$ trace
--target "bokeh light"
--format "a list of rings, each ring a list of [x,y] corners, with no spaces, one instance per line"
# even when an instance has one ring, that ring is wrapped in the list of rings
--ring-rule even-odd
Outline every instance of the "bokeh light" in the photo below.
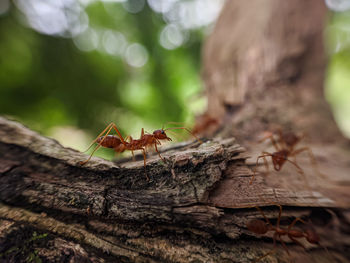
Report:
[[[165,48],[170,50],[179,47],[184,44],[188,37],[188,35],[186,31],[182,31],[180,27],[174,24],[169,24],[165,26],[160,35],[160,44]]]
[[[171,121],[187,122],[190,127],[195,115],[204,110],[205,97],[196,95],[201,89],[199,74],[200,66],[200,50],[202,41],[207,31],[213,24],[224,2],[223,0],[202,1],[196,0],[181,1],[177,0],[59,0],[55,1],[37,0],[2,0],[0,4],[0,23],[7,25],[1,28],[4,41],[0,42],[0,53],[4,62],[0,67],[1,92],[0,101],[0,113],[13,116],[32,128],[57,139],[65,145],[81,149],[82,142],[77,139],[64,138],[70,133],[85,140],[87,145],[110,121],[117,123],[125,136],[129,134],[138,137],[142,126],[149,131],[160,128],[164,123]]]
[[[62,140],[64,132],[53,132],[55,127],[63,128],[77,126],[77,130],[85,132],[87,136],[81,137],[91,139],[111,121],[118,123],[125,135],[133,133],[137,137],[142,126],[150,131],[169,121],[187,122],[190,127],[195,115],[204,111],[207,101],[201,92],[200,69],[200,52],[202,43],[206,35],[212,29],[225,0],[128,0],[57,0],[53,1],[39,0],[1,0],[0,5],[0,22],[4,25],[0,30],[3,37],[0,43],[0,54],[3,62],[0,66],[0,77],[1,85],[0,108],[1,113],[17,117],[26,124],[46,134]],[[349,57],[350,38],[349,33],[350,17],[346,11],[333,16],[327,31],[329,42],[329,51],[332,55],[326,92],[329,99],[335,109],[339,122],[346,123],[340,115],[345,111],[346,103],[339,103],[338,95],[333,95],[332,91],[347,94],[344,83],[348,83],[347,73],[349,69],[346,62]],[[326,1],[327,5],[334,10],[343,10],[345,5],[338,1]],[[342,70],[336,70],[341,65]]]
[[[43,34],[65,36],[73,36],[86,29],[88,19],[81,7],[76,1],[70,0],[44,1],[46,0],[17,0],[16,2],[18,7],[26,16],[28,24],[34,29]]]
[[[148,53],[145,47],[142,45],[138,43],[134,43],[130,45],[127,48],[125,56],[126,61],[130,66],[135,67],[140,67],[144,66],[147,62],[148,58]]]
[[[145,0],[131,0],[123,2],[123,6],[129,13],[136,14],[138,13],[144,8],[145,4]]]
[[[328,66],[328,71],[325,88],[325,94],[327,99],[331,105],[334,113],[335,119],[337,122],[344,135],[350,138],[350,82],[350,11],[345,12],[334,13],[330,16],[330,20],[325,30],[325,37],[327,45],[327,50],[330,58]],[[340,0],[339,2],[340,6],[342,4]],[[333,0],[333,4],[337,3]]]
[[[104,49],[108,54],[116,56],[121,56],[123,55],[125,51],[127,46],[127,42],[123,34],[119,32],[111,30],[106,30],[103,34],[102,40],[102,44]]]
[[[334,11],[336,11],[340,12],[345,11],[349,9],[350,9],[350,1],[348,0],[325,0],[325,2],[328,8]]]
[[[77,47],[79,49],[82,51],[88,52],[97,49],[99,42],[99,36],[97,32],[98,31],[92,30],[94,29],[89,28],[82,33],[78,35],[73,39],[74,43]]]

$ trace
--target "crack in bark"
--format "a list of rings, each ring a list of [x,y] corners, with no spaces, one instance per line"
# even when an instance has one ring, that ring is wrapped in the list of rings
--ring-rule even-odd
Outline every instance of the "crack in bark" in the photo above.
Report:
[[[84,158],[80,153],[56,145],[53,152],[41,152],[39,144],[35,144],[36,152],[20,145],[20,138],[26,141],[30,139],[47,143],[47,139],[42,140],[39,135],[28,132],[29,139],[25,128],[16,126],[11,138],[18,144],[9,144],[7,138],[3,143],[0,129],[0,148],[9,154],[0,157],[12,161],[20,156],[26,162],[0,176],[0,184],[5,190],[16,185],[17,190],[15,199],[9,192],[1,192],[1,200],[6,201],[7,205],[22,206],[23,208],[8,207],[4,213],[17,213],[16,220],[22,221],[24,213],[28,224],[46,229],[54,234],[65,233],[61,236],[74,239],[76,243],[86,244],[102,251],[107,251],[127,262],[139,259],[143,262],[155,261],[186,262],[193,260],[209,262],[215,258],[217,262],[227,260],[240,262],[240,256],[246,258],[249,253],[244,249],[254,246],[254,254],[258,251],[251,241],[241,235],[254,236],[245,229],[245,222],[251,218],[246,216],[257,213],[243,207],[251,207],[252,199],[257,206],[257,200],[266,206],[277,203],[276,199],[286,197],[286,204],[309,206],[304,195],[299,201],[297,193],[290,193],[295,199],[291,199],[288,191],[282,189],[279,193],[272,189],[254,185],[246,189],[241,187],[250,181],[251,172],[245,163],[246,155],[243,148],[236,144],[234,139],[217,139],[206,143],[197,148],[179,148],[167,151],[167,158],[171,164],[171,168],[176,169],[176,177],[172,178],[169,165],[165,166],[153,157],[148,160],[147,169],[152,175],[150,182],[145,181],[144,175],[143,162],[124,163],[124,168],[116,168],[112,162],[94,160],[85,167],[76,166],[77,160]],[[43,211],[52,217],[37,214],[26,214],[25,206],[28,210]],[[272,196],[267,202],[259,197],[271,192]],[[314,202],[325,197],[320,195],[313,198]],[[8,179],[17,180],[15,184],[8,183]],[[21,137],[15,138],[17,128]],[[51,221],[56,227],[46,224]],[[16,154],[10,155],[12,149]],[[10,121],[9,126],[14,127]]]

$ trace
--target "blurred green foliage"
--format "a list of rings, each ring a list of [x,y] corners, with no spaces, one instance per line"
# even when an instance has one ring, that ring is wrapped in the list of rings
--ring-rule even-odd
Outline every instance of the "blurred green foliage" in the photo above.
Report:
[[[330,19],[325,31],[326,41],[330,58],[328,68],[328,72],[325,89],[326,98],[332,106],[335,118],[339,126],[345,135],[350,139],[350,11],[334,13],[330,13]]]
[[[50,3],[43,0],[3,0],[0,4],[0,114],[14,117],[30,127],[44,134],[55,137],[66,145],[81,149],[111,122],[116,123],[125,136],[130,134],[137,138],[142,127],[150,132],[169,122],[184,122],[190,126],[194,115],[205,108],[205,99],[200,97],[201,88],[200,77],[200,51],[203,40],[222,4],[222,0],[209,1],[191,0],[184,1],[178,0],[164,1],[148,0],[110,1],[86,0],[58,0]],[[350,136],[350,91],[349,87],[350,83],[350,16],[349,12],[332,15],[326,32],[331,58],[327,82],[326,95],[335,110],[337,120]],[[179,16],[187,13],[185,19]]]
[[[88,27],[85,31],[92,34],[79,39],[82,34],[56,33],[45,32],[45,25],[33,26],[30,20],[40,18],[40,13],[31,17],[30,11],[34,8],[48,7],[41,1],[31,1],[32,8],[22,1],[10,2],[10,9],[0,16],[0,58],[0,83],[1,87],[0,106],[0,113],[13,116],[29,126],[47,135],[52,135],[51,127],[66,126],[74,126],[89,132],[90,136],[96,136],[109,122],[116,122],[124,135],[137,132],[134,137],[138,136],[142,127],[149,131],[160,128],[164,124],[171,121],[182,122],[190,122],[193,117],[193,98],[200,90],[199,70],[200,66],[200,49],[204,34],[205,26],[192,29],[182,29],[182,33],[189,37],[174,49],[164,48],[159,41],[161,32],[168,25],[162,13],[153,11],[145,1],[113,2],[92,1],[88,3],[63,7],[65,12],[78,10],[88,21]],[[143,66],[132,66],[125,58],[126,46],[136,43],[148,53],[142,54],[147,60]],[[104,48],[103,42],[108,33],[121,38],[120,48],[124,48],[123,54],[115,55]],[[135,3],[144,5],[136,14],[126,10]],[[204,107],[204,103],[200,101],[197,111]],[[59,2],[68,4],[72,1],[57,1]],[[109,50],[118,47],[110,45]],[[136,55],[134,51],[129,56]]]

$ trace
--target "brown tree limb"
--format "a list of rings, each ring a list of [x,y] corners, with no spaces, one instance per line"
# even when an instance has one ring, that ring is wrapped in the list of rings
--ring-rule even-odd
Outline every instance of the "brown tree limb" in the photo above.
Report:
[[[52,261],[67,257],[78,262],[82,258],[94,262],[189,262],[248,262],[270,249],[272,240],[261,241],[246,229],[245,224],[250,219],[261,216],[252,206],[270,206],[278,203],[287,206],[283,215],[285,219],[300,216],[317,219],[317,211],[329,215],[327,211],[318,207],[332,208],[333,213],[340,215],[349,208],[319,193],[267,188],[263,183],[258,187],[249,185],[251,171],[245,163],[245,151],[232,139],[209,141],[201,145],[194,143],[174,150],[170,149],[161,154],[168,160],[165,165],[155,155],[149,158],[147,168],[151,181],[145,179],[142,161],[136,162],[129,161],[118,166],[114,163],[95,158],[83,168],[78,162],[87,158],[84,154],[61,146],[56,141],[43,137],[15,122],[0,118],[0,197],[1,201],[0,210],[1,227],[0,232],[0,244],[13,244],[2,252],[2,256],[18,256],[14,251],[25,251],[25,257],[37,257]],[[336,257],[343,258],[342,251],[350,242],[342,237],[342,225],[331,231],[334,236],[343,238],[326,244]],[[306,253],[289,243],[294,258],[302,258],[325,253],[322,248],[312,247]],[[281,248],[277,254],[286,262],[290,261]],[[325,223],[332,224],[334,220],[347,221],[332,215]],[[19,245],[12,240],[14,232],[22,241]],[[276,216],[276,208],[266,214],[272,218]],[[34,232],[40,237],[32,241]],[[56,247],[56,254],[47,245]]]
[[[326,53],[324,49],[324,32],[327,16],[327,9],[324,2],[316,0],[304,1],[300,0],[290,1],[269,0],[265,1],[254,0],[250,1],[231,0],[227,1],[211,35],[206,42],[203,52],[202,76],[208,97],[208,114],[225,123],[224,134],[230,136],[234,135],[247,149],[252,141],[256,142],[261,132],[272,129],[277,125],[285,129],[290,129],[308,134],[312,142],[323,143],[344,143],[344,139],[336,126],[329,106],[324,97],[324,82],[327,63]]]
[[[204,52],[203,76],[209,96],[209,113],[224,125],[221,135],[227,139],[216,138],[203,144],[185,143],[169,147],[162,155],[167,160],[164,164],[157,156],[148,156],[147,171],[151,181],[145,179],[142,161],[136,162],[129,160],[116,163],[94,158],[85,167],[77,164],[86,158],[82,153],[63,147],[53,140],[43,137],[15,122],[0,117],[0,258],[15,262],[41,260],[53,262],[251,262],[273,249],[272,233],[259,236],[247,230],[246,223],[252,219],[265,219],[253,206],[260,206],[273,225],[278,217],[277,204],[283,205],[281,225],[285,227],[298,217],[311,223],[321,238],[322,248],[301,240],[306,250],[289,240],[283,240],[291,254],[290,258],[279,242],[276,251],[262,260],[268,262],[349,262],[350,230],[350,182],[348,177],[350,152],[338,130],[323,96],[323,80],[326,59],[323,54],[322,27],[326,9],[316,1],[287,1],[269,0],[233,1],[228,1]],[[249,184],[256,158],[262,150],[268,151],[268,145],[256,143],[260,133],[269,129],[274,125],[307,133],[311,138],[310,146],[325,177],[320,177],[314,172],[307,156],[298,155],[298,163],[306,174],[302,179],[293,166],[286,166],[279,172],[272,172],[267,176],[261,166],[253,183]],[[298,230],[306,227],[297,223]]]

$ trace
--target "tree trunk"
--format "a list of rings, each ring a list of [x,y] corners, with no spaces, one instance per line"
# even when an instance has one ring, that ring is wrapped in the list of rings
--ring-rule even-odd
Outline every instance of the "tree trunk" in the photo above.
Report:
[[[115,163],[94,158],[84,166],[78,165],[87,155],[59,145],[56,141],[43,137],[15,122],[0,117],[0,260],[8,262],[251,262],[275,248],[273,253],[261,260],[267,262],[349,262],[350,230],[350,212],[349,147],[337,129],[322,94],[325,64],[322,43],[322,29],[326,9],[317,1],[228,1],[215,28],[204,49],[203,77],[207,88],[209,103],[208,113],[224,124],[216,137],[201,144],[197,142],[186,142],[161,149],[166,162],[160,161],[158,155],[148,156],[146,170],[151,180],[146,180],[142,159],[137,161],[125,160]],[[297,162],[303,169],[307,178],[300,177],[292,165],[284,167],[281,172],[272,172],[267,176],[257,175],[250,185],[255,158],[267,145],[257,143],[260,133],[276,126],[310,134],[310,148],[314,153],[325,179],[315,174],[307,156],[299,155]],[[277,205],[283,205],[281,225],[284,230],[297,216],[310,224],[296,224],[296,229],[305,230],[311,226],[320,236],[320,245],[312,245],[303,238],[297,238],[306,249],[287,238],[283,239],[286,249],[278,239],[274,248],[272,233],[257,235],[248,230],[246,224],[254,219],[265,219],[255,207],[260,207],[273,226],[277,223],[278,211]]]
[[[301,130],[308,133],[313,142],[334,142],[339,141],[340,134],[334,122],[328,105],[324,99],[324,78],[326,66],[326,60],[323,41],[323,32],[326,20],[326,6],[318,0],[304,1],[300,0],[288,1],[269,0],[265,1],[254,0],[252,1],[228,1],[217,23],[214,31],[206,43],[203,55],[203,68],[202,73],[208,96],[208,113],[212,116],[226,121],[226,133],[235,135],[245,142],[250,142],[263,131],[270,129],[272,124],[279,125],[286,129]],[[231,126],[227,125],[229,119]]]

